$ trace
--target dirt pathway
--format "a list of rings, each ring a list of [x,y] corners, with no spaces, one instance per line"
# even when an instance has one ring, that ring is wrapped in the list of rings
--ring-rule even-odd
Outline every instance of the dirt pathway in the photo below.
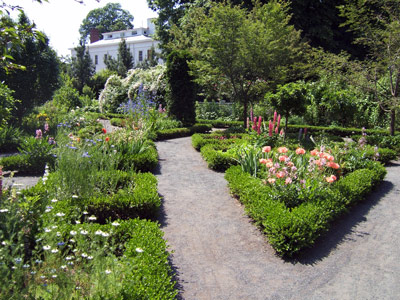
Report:
[[[334,224],[333,228],[325,238],[319,240],[314,248],[296,261],[286,261],[276,256],[266,239],[244,214],[243,207],[236,200],[231,198],[223,174],[209,170],[199,154],[191,147],[191,137],[157,142],[160,160],[159,169],[156,174],[159,181],[159,192],[164,198],[161,224],[172,253],[171,262],[176,270],[181,299],[341,299],[397,299],[400,294],[400,195],[400,164],[395,164],[388,168],[388,175],[385,181],[371,197]]]

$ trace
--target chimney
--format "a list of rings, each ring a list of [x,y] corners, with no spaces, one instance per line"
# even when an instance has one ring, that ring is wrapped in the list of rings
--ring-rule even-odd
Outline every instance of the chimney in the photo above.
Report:
[[[98,41],[99,39],[100,41],[100,33],[98,29],[94,28],[90,29],[90,43],[93,43]]]

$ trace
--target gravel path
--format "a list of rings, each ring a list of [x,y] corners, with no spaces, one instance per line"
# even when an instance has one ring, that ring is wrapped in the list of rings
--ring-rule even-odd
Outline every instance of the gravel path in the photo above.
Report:
[[[160,160],[159,168],[156,174],[159,181],[159,193],[164,197],[161,224],[172,253],[171,262],[176,271],[181,299],[341,299],[399,299],[400,291],[400,202],[400,164],[396,163],[389,167],[386,179],[379,189],[365,201],[333,225],[332,229],[325,238],[320,239],[312,250],[296,260],[286,261],[276,256],[266,239],[244,214],[244,210],[238,201],[230,197],[223,173],[217,173],[208,169],[200,154],[191,147],[191,137],[178,139],[156,142]]]

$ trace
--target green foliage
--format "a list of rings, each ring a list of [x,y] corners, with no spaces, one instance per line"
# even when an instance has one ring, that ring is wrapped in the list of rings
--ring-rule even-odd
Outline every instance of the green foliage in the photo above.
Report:
[[[74,49],[76,53],[72,58],[71,66],[70,71],[70,75],[72,78],[74,87],[81,93],[85,84],[90,86],[92,77],[95,73],[95,67],[90,56],[89,52],[86,48],[85,44],[81,41],[79,46]]]
[[[17,101],[13,97],[13,91],[8,88],[3,82],[0,82],[0,128],[1,128],[8,124],[11,119],[13,111],[15,110]]]
[[[64,78],[62,86],[57,90],[55,92],[53,97],[54,105],[62,109],[66,109],[68,112],[68,110],[76,108],[77,106],[81,106],[80,96],[78,90],[74,88],[73,83],[71,79],[68,75],[65,75]]]
[[[242,134],[237,134],[235,133],[231,134],[223,132],[219,133],[205,134],[194,134],[192,137],[192,144],[195,149],[199,151],[204,145],[209,144],[217,145],[218,144],[222,145],[223,144],[229,144],[227,145],[234,143],[238,141],[238,139],[244,138],[246,135]]]
[[[1,21],[1,28],[8,28],[13,27],[20,28],[17,32],[18,36],[18,40],[15,45],[10,45],[8,37],[5,41],[7,49],[1,47],[2,55],[9,51],[9,55],[13,58],[13,65],[23,65],[24,69],[18,68],[8,73],[7,70],[0,69],[0,82],[4,82],[10,89],[15,91],[13,95],[14,99],[20,100],[14,103],[17,109],[13,112],[13,122],[16,123],[21,120],[23,116],[35,106],[42,104],[50,99],[55,89],[58,87],[59,63],[56,52],[49,46],[49,40],[44,34],[37,31],[34,26],[22,11],[17,22],[2,16]]]
[[[18,149],[21,153],[27,156],[30,164],[33,170],[37,170],[38,173],[43,173],[46,164],[50,164],[54,161],[54,157],[52,151],[54,144],[50,143],[47,137],[40,138],[36,138],[31,136],[22,140]]]
[[[100,93],[104,88],[108,78],[112,75],[115,75],[115,72],[111,71],[107,69],[102,69],[104,70],[101,70],[92,76],[91,83],[91,87],[95,96],[96,97],[93,98],[98,99]]]
[[[185,137],[193,135],[197,133],[205,133],[210,131],[211,130],[211,126],[210,125],[202,124],[196,124],[190,127],[165,129],[157,131],[157,140],[173,139],[174,138]]]
[[[223,144],[207,144],[201,147],[200,151],[202,156],[207,163],[209,168],[218,171],[224,171],[233,165],[238,165],[238,155],[234,153],[228,151],[231,147],[231,145],[225,143]]]
[[[193,81],[194,79],[189,72],[189,67],[188,63],[192,58],[188,52],[182,51],[172,51],[167,58],[167,75],[169,88],[170,92],[167,106],[169,114],[180,121],[185,125],[193,125],[195,122],[195,95],[196,87]]]
[[[128,92],[127,88],[124,85],[121,78],[117,75],[113,75],[108,78],[104,88],[100,95],[99,99],[100,109],[101,112],[115,112],[121,103],[125,102],[128,98],[127,92]]]
[[[17,150],[17,148],[22,138],[22,131],[19,129],[12,126],[8,126],[6,127],[0,128],[0,152],[6,152],[13,151]]]
[[[107,3],[104,7],[91,10],[87,15],[80,26],[79,31],[81,35],[81,41],[86,41],[86,40],[90,33],[90,30],[94,28],[98,30],[100,34],[107,32],[123,30],[129,29],[133,28],[133,17],[129,11],[122,9],[121,4],[119,3]]]
[[[119,76],[124,77],[127,75],[128,70],[132,69],[134,64],[133,61],[133,57],[126,44],[126,43],[125,39],[121,39],[120,44],[119,42],[118,50],[117,59],[115,59],[110,56],[109,55],[105,61],[107,68],[107,69],[111,71],[112,72],[116,72]]]
[[[218,103],[214,101],[214,100],[210,102],[206,100],[203,102],[196,102],[196,118],[206,120],[215,120],[232,121],[238,118],[238,115],[233,104],[229,103]]]

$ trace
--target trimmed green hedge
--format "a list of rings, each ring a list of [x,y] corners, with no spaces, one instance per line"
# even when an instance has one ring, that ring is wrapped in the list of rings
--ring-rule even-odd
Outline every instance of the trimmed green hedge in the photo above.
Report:
[[[240,166],[234,166],[228,169],[225,176],[228,182],[232,193],[239,198],[244,205],[248,214],[262,227],[263,231],[267,234],[269,241],[278,254],[282,256],[292,256],[305,248],[311,247],[317,238],[329,229],[330,222],[346,211],[350,205],[362,199],[371,191],[373,187],[383,179],[386,173],[385,167],[378,163],[374,163],[373,169],[361,169],[342,178],[317,200],[303,203],[291,209],[286,207],[284,203],[273,199],[272,194],[272,189],[267,185],[263,184],[261,180],[253,177],[247,173],[243,172]]]
[[[0,165],[3,166],[3,171],[17,171],[18,175],[43,175],[46,163],[46,161],[41,161],[33,162],[29,155],[23,154],[15,155],[0,158]]]
[[[59,225],[57,230],[60,232],[60,236],[64,237],[64,242],[68,245],[71,237],[69,232],[73,231],[80,232],[82,229],[88,232],[87,236],[95,236],[95,232],[99,230],[110,233],[107,244],[117,246],[114,247],[118,262],[115,266],[121,265],[125,271],[122,280],[119,292],[121,299],[175,299],[177,292],[175,288],[175,282],[173,278],[173,273],[168,261],[168,255],[166,242],[163,238],[164,233],[159,229],[159,224],[151,221],[138,219],[131,219],[129,220],[117,220],[120,226],[113,226],[109,224],[102,225],[94,223],[86,223],[74,225],[65,223]],[[144,250],[138,253],[137,249]],[[71,252],[69,255],[76,255]]]
[[[288,132],[291,133],[298,133],[300,129],[308,128],[307,129],[307,133],[320,133],[324,132],[330,134],[344,137],[362,133],[362,129],[360,128],[347,128],[336,126],[325,127],[323,126],[298,125],[288,125]],[[388,130],[376,129],[367,129],[364,131],[368,134],[388,135],[390,134]]]
[[[192,137],[192,144],[195,149],[199,151],[204,145],[209,144],[231,144],[236,142],[241,139],[246,137],[248,135],[246,134],[242,134],[234,133],[236,134],[222,133],[215,133],[211,134],[194,134]]]
[[[220,128],[228,128],[234,126],[241,126],[243,125],[243,121],[227,121],[217,120],[213,120],[197,119],[198,124],[199,123],[210,124],[213,126],[211,127]]]
[[[238,163],[234,156],[231,153],[224,152],[230,148],[230,144],[224,143],[226,144],[207,144],[202,147],[200,151],[204,159],[207,163],[209,168],[218,171],[224,171],[233,165],[237,165]]]
[[[157,136],[156,140],[160,141],[163,140],[177,138],[190,136],[197,133],[204,133],[209,132],[212,128],[212,126],[205,124],[196,124],[191,127],[179,128],[161,130],[157,132]]]
[[[145,172],[152,172],[158,164],[158,153],[153,141],[148,141],[147,144],[149,146],[144,152],[136,154],[124,154],[120,162],[118,168],[122,170],[128,171]]]

